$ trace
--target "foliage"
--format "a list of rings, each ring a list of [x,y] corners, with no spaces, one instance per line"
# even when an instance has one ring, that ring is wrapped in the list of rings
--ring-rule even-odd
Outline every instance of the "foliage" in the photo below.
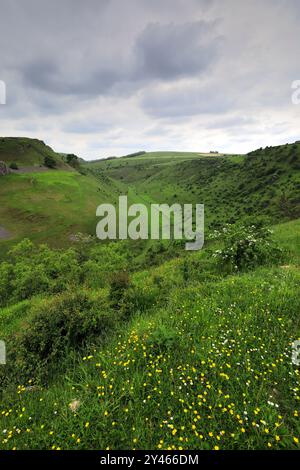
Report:
[[[0,305],[5,305],[9,302],[14,301],[14,302],[29,298],[34,295],[45,292],[52,293],[60,292],[74,285],[79,283],[80,273],[80,267],[78,263],[76,252],[71,249],[63,251],[56,250],[52,250],[44,244],[37,247],[28,239],[24,239],[9,252],[10,262],[4,262],[0,264],[0,274]]]
[[[122,271],[115,273],[112,277],[110,285],[110,299],[114,307],[120,307],[122,303],[126,290],[129,289],[130,285],[130,281],[129,274],[125,271]]]
[[[57,163],[55,159],[50,155],[46,155],[44,159],[44,165],[49,168],[56,168]]]
[[[135,285],[128,288],[124,290],[119,300],[119,305],[124,313],[128,316],[137,311],[144,312],[152,308],[157,304],[160,299],[159,297],[160,291],[159,287],[145,284],[146,285]]]
[[[177,347],[179,340],[178,335],[176,330],[164,324],[159,324],[149,335],[146,341],[149,346],[158,352],[163,351],[170,350]]]
[[[78,169],[80,165],[78,157],[74,154],[67,154],[66,158],[66,162],[71,166],[76,169]]]
[[[238,271],[251,268],[267,263],[276,263],[282,256],[282,251],[277,244],[271,237],[272,231],[262,226],[252,225],[242,225],[236,224],[225,226],[220,234],[223,239],[223,248],[215,251],[214,255],[220,263],[222,267],[230,271],[234,270]]]
[[[11,162],[9,166],[9,168],[14,169],[12,170],[17,170],[18,168],[18,167],[17,163],[13,162]]]
[[[96,245],[92,246],[88,256],[82,266],[84,281],[87,286],[92,287],[103,287],[109,284],[111,275],[119,271],[125,271],[129,266],[129,255],[124,247],[116,243],[111,243],[106,245]]]
[[[13,362],[18,374],[29,377],[33,375],[43,377],[50,371],[49,367],[55,365],[55,361],[63,358],[68,350],[78,350],[86,344],[104,337],[115,326],[116,318],[104,297],[98,296],[96,300],[92,298],[88,291],[78,290],[74,292],[67,291],[41,303],[31,312],[29,321],[24,326],[22,330],[9,340],[10,362]]]

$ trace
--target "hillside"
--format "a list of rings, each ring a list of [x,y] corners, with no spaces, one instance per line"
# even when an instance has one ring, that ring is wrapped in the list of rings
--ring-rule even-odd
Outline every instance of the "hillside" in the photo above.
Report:
[[[7,449],[221,449],[298,449],[300,440],[299,411],[299,367],[291,362],[292,343],[300,337],[299,308],[300,265],[299,170],[299,144],[260,149],[247,155],[206,155],[194,153],[158,152],[82,164],[80,171],[59,169],[11,174],[0,178],[0,216],[2,232],[7,239],[1,241],[2,254],[11,252],[0,265],[0,337],[7,345],[7,365],[0,369],[0,449]],[[100,202],[117,203],[119,194],[128,194],[130,202],[181,202],[205,203],[207,224],[205,248],[197,252],[186,252],[178,241],[128,240],[101,243],[93,237],[79,238],[77,243],[71,243],[76,233],[94,234],[96,224],[95,209]],[[272,225],[272,232],[262,223],[261,216]],[[38,246],[37,241],[49,244]]]
[[[57,268],[58,256],[44,249],[39,253],[26,244],[14,253],[17,270],[23,265],[28,273],[34,268],[42,276],[43,263],[48,277],[53,268],[57,285],[44,286],[38,295],[24,298],[24,289],[41,289],[40,285],[25,284],[12,295],[23,295],[23,300],[0,310],[0,329],[12,348],[9,371],[16,376],[16,384],[10,379],[8,390],[4,392],[0,409],[0,448],[5,449],[180,449],[298,449],[300,433],[298,416],[299,402],[299,372],[290,360],[291,342],[299,337],[299,262],[299,220],[276,226],[275,239],[289,246],[282,265],[276,262],[247,271],[231,274],[220,271],[207,250],[162,263],[159,267],[134,273],[118,308],[115,303],[120,297],[111,297],[108,275],[98,273],[105,283],[101,288],[91,289],[90,278],[92,263],[97,261],[96,251],[86,251],[80,266],[71,252],[58,253],[61,263]],[[71,289],[61,285],[63,277]]]
[[[26,236],[37,242],[47,242],[52,246],[69,246],[71,236],[78,232],[94,234],[96,222],[96,207],[101,203],[107,201],[116,203],[118,194],[114,185],[106,181],[100,181],[90,176],[83,175],[74,171],[51,170],[40,173],[13,174],[0,178],[0,198],[1,202],[0,211],[1,226],[5,228],[10,234],[8,239],[0,241],[0,245],[5,252],[9,246]]]
[[[8,166],[14,162],[19,168],[34,167],[44,167],[45,158],[50,157],[54,159],[57,168],[66,169],[70,169],[69,165],[66,165],[61,156],[61,155],[55,152],[41,140],[28,138],[10,137],[0,137],[0,161],[4,161]]]
[[[65,164],[61,155],[54,152],[42,142],[29,139],[9,139],[2,143],[2,151],[0,160],[25,161],[29,165],[37,165],[45,152],[55,156],[58,162],[58,169],[32,173],[34,167],[29,167],[19,174],[12,174],[0,179],[0,195],[2,203],[0,207],[1,229],[0,252],[5,252],[15,241],[28,237],[39,242],[47,242],[52,246],[67,246],[71,235],[79,231],[94,235],[96,223],[95,212],[97,205],[103,202],[116,203],[119,194],[128,194],[130,203],[142,202],[148,205],[152,202],[163,202],[171,204],[175,202],[205,203],[206,228],[214,229],[226,223],[244,219],[254,216],[264,216],[272,222],[294,219],[300,216],[300,144],[289,145],[258,150],[246,155],[216,155],[185,152],[153,152],[140,155],[80,164],[85,174],[79,173]]]
[[[0,143],[0,161],[5,161],[8,166],[12,162],[16,163],[19,169],[11,171],[7,176],[0,176],[0,255],[5,254],[12,245],[26,237],[38,243],[45,242],[57,247],[69,245],[71,237],[78,232],[94,234],[96,221],[95,213],[97,205],[106,201],[117,201],[118,189],[114,183],[107,177],[95,179],[93,175],[85,175],[66,164],[62,156],[56,153],[42,142],[34,139],[20,138],[1,138]],[[56,167],[52,169],[44,167],[43,162],[46,156],[52,157],[56,163]]]
[[[204,203],[207,226],[214,227],[246,217],[258,215],[264,215],[274,221],[287,220],[300,217],[300,144],[292,144],[282,146],[260,149],[245,155],[221,155],[213,156],[209,154],[164,152],[147,153],[141,156],[86,164],[97,177],[105,174],[129,189],[129,194],[135,193],[149,202],[153,201],[158,202]]]

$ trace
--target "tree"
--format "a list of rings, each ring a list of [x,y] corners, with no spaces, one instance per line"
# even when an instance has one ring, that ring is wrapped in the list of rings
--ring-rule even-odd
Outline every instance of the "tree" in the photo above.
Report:
[[[45,155],[44,161],[44,165],[48,167],[49,168],[55,168],[56,166],[56,161],[52,156],[48,155],[46,157]]]
[[[66,162],[71,166],[76,169],[78,169],[80,165],[79,164],[79,160],[77,156],[73,154],[68,154],[66,157]]]

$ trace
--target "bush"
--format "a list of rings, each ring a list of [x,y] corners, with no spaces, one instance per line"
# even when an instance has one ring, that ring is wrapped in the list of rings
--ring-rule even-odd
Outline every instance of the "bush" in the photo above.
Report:
[[[125,270],[120,272],[116,273],[112,276],[110,287],[110,299],[113,307],[120,307],[122,303],[124,296],[125,292],[130,286],[130,279],[128,274]]]
[[[176,331],[170,327],[162,324],[157,326],[155,330],[151,332],[146,342],[155,350],[164,352],[165,351],[173,348],[178,346],[178,335]]]
[[[71,166],[76,169],[78,169],[80,165],[79,160],[77,156],[73,154],[68,154],[66,157],[66,162]]]
[[[124,313],[128,316],[133,312],[140,311],[138,312],[143,312],[151,308],[156,305],[159,299],[160,290],[161,289],[157,286],[142,285],[144,286],[133,286],[127,289],[124,293],[121,300],[119,304],[122,311]]]
[[[52,250],[46,245],[41,245],[37,248],[29,239],[25,239],[9,251],[10,263],[5,262],[0,264],[0,305],[6,305],[10,300],[17,301],[27,299],[34,295],[46,292],[53,293],[57,293],[62,291],[73,285],[79,285],[81,270],[77,258],[76,252],[71,249],[65,251],[59,250]]]
[[[49,168],[56,168],[57,161],[56,163],[56,161],[52,156],[48,155],[46,157],[45,155],[44,161],[44,165]]]
[[[0,264],[0,306],[2,306],[6,305],[6,304],[13,293],[13,288],[11,282],[13,275],[13,269],[11,264],[6,262],[4,262]]]
[[[88,255],[89,259],[84,262],[83,267],[83,276],[86,285],[90,287],[103,287],[109,283],[112,275],[118,271],[126,271],[128,266],[127,253],[123,246],[122,252],[119,245],[113,243],[103,246],[96,245],[92,247]],[[86,253],[87,249],[84,247]]]
[[[108,332],[113,328],[116,322],[116,316],[110,309],[106,297],[91,299],[90,293],[86,291],[61,293],[50,300],[46,300],[30,313],[30,319],[21,332],[13,338],[9,349],[13,351],[13,364],[19,374],[29,377],[33,372],[35,377],[38,375],[46,377],[51,367],[56,367],[57,361],[61,360],[69,350],[77,350],[96,339],[103,339]]]
[[[9,166],[10,169],[17,170],[18,169],[18,165],[14,162],[12,162]]]
[[[255,267],[264,264],[278,262],[282,256],[282,251],[272,239],[270,230],[260,225],[250,225],[246,226],[240,225],[228,225],[223,228],[222,234],[223,234],[224,247],[214,253],[214,257],[220,262],[222,268],[228,271],[238,271]]]

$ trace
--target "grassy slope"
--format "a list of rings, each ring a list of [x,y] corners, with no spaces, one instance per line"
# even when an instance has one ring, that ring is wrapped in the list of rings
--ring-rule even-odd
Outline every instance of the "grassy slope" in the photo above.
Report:
[[[20,167],[43,166],[45,156],[51,156],[55,160],[58,168],[70,169],[70,167],[63,162],[61,155],[55,152],[41,140],[28,138],[0,137],[0,161],[4,161],[8,165],[13,162],[17,164]]]
[[[233,221],[244,216],[262,214],[269,216],[274,220],[286,220],[300,216],[300,173],[299,169],[300,145],[286,146],[259,151],[250,156],[204,156],[198,153],[184,152],[157,152],[147,153],[141,156],[109,160],[83,165],[92,174],[82,177],[73,171],[51,171],[44,173],[10,175],[0,179],[0,225],[11,232],[13,238],[8,241],[0,241],[0,249],[2,253],[14,242],[25,236],[38,241],[46,241],[55,246],[62,246],[68,244],[68,235],[79,230],[90,233],[94,233],[96,222],[94,215],[97,205],[102,202],[116,202],[118,195],[128,193],[130,203],[143,202],[149,205],[152,202],[180,202],[205,203],[205,208],[207,225],[223,224],[229,220]],[[51,152],[57,159],[62,158],[41,142],[30,139],[20,139],[6,138],[0,142],[0,159],[20,161],[22,165],[37,165],[45,152]]]
[[[190,153],[157,152],[145,154],[138,157],[124,158],[88,164],[88,168],[96,175],[106,174],[127,187],[129,192],[138,194],[140,198],[155,202],[204,203],[206,210],[206,217],[208,224],[221,225],[229,220],[233,221],[247,216],[260,215],[270,216],[271,220],[286,220],[300,216],[300,145],[288,145],[256,151],[246,156],[202,156],[198,154]]]
[[[105,347],[91,349],[75,368],[71,359],[67,376],[44,390],[28,390],[20,384],[18,399],[4,402],[0,410],[0,430],[3,435],[0,445],[3,449],[12,448],[60,448],[77,449],[96,448],[123,449],[127,448],[206,449],[296,448],[300,432],[299,419],[299,371],[291,362],[291,341],[297,338],[300,330],[299,317],[300,300],[298,295],[300,283],[299,220],[275,227],[275,237],[289,245],[288,261],[293,260],[293,266],[260,268],[253,272],[229,276],[216,282],[190,280],[184,283],[180,274],[180,259],[174,260],[153,270],[137,274],[134,280],[144,289],[156,273],[169,280],[171,286],[166,304],[163,308],[155,307],[151,310],[134,316]],[[76,413],[70,410],[69,405],[76,398],[80,405]],[[20,304],[11,313],[11,322],[22,309]],[[203,252],[190,255],[201,259]]]
[[[285,266],[260,268],[255,271],[211,281],[204,270],[188,280],[182,279],[181,258],[175,259],[156,268],[135,274],[132,278],[141,291],[150,288],[156,276],[160,276],[169,286],[164,304],[156,305],[146,312],[134,315],[104,347],[93,348],[77,363],[71,354],[68,373],[43,390],[27,388],[21,383],[16,397],[8,397],[0,409],[0,448],[200,448],[297,448],[296,438],[300,439],[299,414],[299,372],[291,363],[291,341],[299,337],[299,288],[300,284],[299,219],[275,226],[275,236],[288,251]],[[109,198],[128,191],[132,200],[157,201],[204,202],[218,221],[247,214],[246,208],[251,205],[254,214],[265,213],[276,219],[297,216],[299,173],[297,150],[295,159],[291,146],[280,150],[262,151],[248,157],[189,157],[185,154],[179,159],[158,154],[89,164],[99,181],[73,173],[51,172],[37,175],[37,189],[25,175],[13,181],[19,192],[25,190],[25,202],[15,199],[14,189],[5,204],[23,204],[36,215],[41,193],[45,194],[43,209],[52,201],[49,217],[59,210],[64,212],[59,222],[65,228],[66,220],[83,218],[82,206],[78,213],[68,211],[68,203],[75,210],[75,200],[82,201],[81,189],[90,196],[98,184]],[[2,325],[8,333],[22,327],[22,315],[26,316],[30,307],[28,300],[1,311]],[[183,252],[182,256],[201,261],[204,252],[189,254]],[[69,405],[75,398],[81,404],[75,414],[70,410]],[[37,298],[29,302],[37,304],[44,299]],[[67,200],[77,193],[78,198]]]
[[[53,246],[65,246],[69,244],[69,236],[79,231],[94,234],[96,223],[95,211],[97,206],[104,201],[116,201],[116,189],[113,184],[107,180],[97,180],[91,176],[85,176],[73,171],[51,170],[41,173],[11,174],[0,179],[0,215],[1,225],[11,232],[12,238],[6,241],[1,241],[0,246],[3,253],[14,243],[26,236],[38,242],[47,242]]]

